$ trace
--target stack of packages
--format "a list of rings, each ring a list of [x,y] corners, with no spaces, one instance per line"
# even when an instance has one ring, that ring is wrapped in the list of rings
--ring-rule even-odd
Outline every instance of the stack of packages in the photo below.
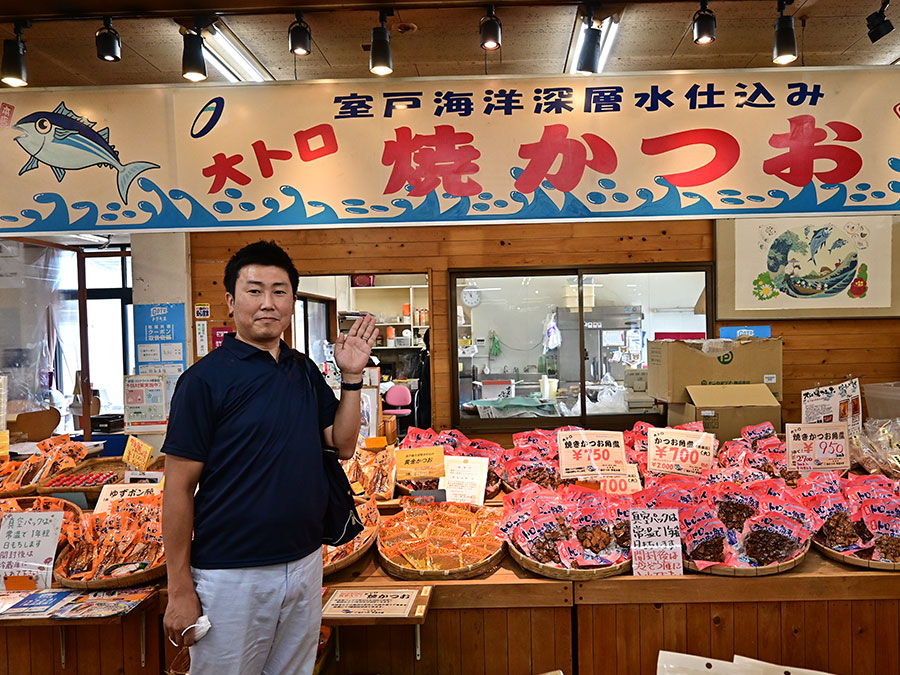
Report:
[[[379,536],[379,553],[386,559],[400,566],[418,570],[455,570],[482,562],[500,550],[503,544],[492,533],[501,519],[501,509],[489,507],[477,507],[452,502],[424,503],[405,497],[401,501],[402,511],[382,521]]]
[[[864,434],[860,436],[855,436],[850,439],[850,451],[853,462],[861,467],[871,474],[882,474],[894,479],[900,479],[900,460],[897,449],[900,448],[900,419],[868,419],[864,426]]]
[[[485,457],[489,460],[489,465],[484,499],[491,499],[499,493],[501,488],[501,476],[503,472],[504,450],[500,445],[483,439],[469,439],[455,428],[438,433],[432,429],[422,429],[411,427],[399,447],[400,449],[443,446],[444,455],[454,456]],[[438,478],[402,480],[397,483],[408,490],[432,490],[438,487]]]
[[[372,451],[358,447],[350,460],[342,460],[341,463],[350,483],[358,483],[367,497],[373,497],[380,500],[387,500],[393,497],[396,469],[394,454],[389,448],[378,451]]]
[[[575,484],[572,480],[561,480],[559,474],[559,454],[557,440],[559,431],[579,431],[581,427],[566,426],[553,430],[535,430],[513,434],[513,448],[504,452],[504,468],[507,484],[514,489],[519,489],[527,480],[552,490],[567,484]]]
[[[57,562],[57,572],[64,578],[83,581],[126,576],[164,564],[165,560],[161,530],[162,492],[145,496],[111,501],[106,512],[86,515],[83,520],[83,537],[74,543],[68,552]]]
[[[9,461],[7,456],[5,465],[6,471],[0,470],[0,475],[6,476],[0,485],[0,492],[13,492],[32,485],[36,486],[39,482],[67,469],[72,468],[85,457],[87,450],[81,442],[72,442],[68,434],[44,440],[38,444],[38,452],[21,463],[14,463]]]
[[[365,503],[358,506],[357,510],[364,527],[363,531],[351,541],[336,547],[327,545],[323,546],[323,567],[337,563],[358,551],[377,531],[379,515],[375,496],[371,496]]]
[[[627,497],[611,497],[594,490],[572,485],[562,485],[554,491],[529,480],[524,480],[521,488],[505,496],[503,517],[497,529],[498,534],[527,557],[545,565],[571,569],[588,569],[608,566],[624,562],[629,558],[631,541],[629,515],[632,500]]]

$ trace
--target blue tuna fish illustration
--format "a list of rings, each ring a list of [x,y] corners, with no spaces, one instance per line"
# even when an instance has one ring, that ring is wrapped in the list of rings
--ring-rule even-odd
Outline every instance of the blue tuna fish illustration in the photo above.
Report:
[[[119,154],[109,142],[109,128],[94,131],[95,123],[77,115],[62,102],[51,112],[34,112],[19,120],[13,128],[23,133],[14,140],[31,156],[21,169],[19,175],[36,168],[43,162],[51,168],[58,181],[62,182],[67,170],[76,170],[94,166],[106,166],[116,170],[118,191],[123,203],[127,203],[127,196],[130,185],[142,172],[160,167],[155,163],[139,161],[122,165],[119,159]]]
[[[817,253],[825,244],[828,238],[834,229],[830,226],[826,226],[816,230],[813,234],[810,240],[810,258],[809,260],[815,263],[815,257]]]
[[[846,245],[848,243],[843,239],[839,238],[829,247],[828,252],[831,253],[836,249]]]

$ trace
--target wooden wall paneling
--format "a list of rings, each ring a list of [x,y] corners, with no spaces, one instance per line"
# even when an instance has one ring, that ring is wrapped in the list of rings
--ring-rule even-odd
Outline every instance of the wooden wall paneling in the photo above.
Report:
[[[7,640],[7,651],[8,671],[10,675],[28,675],[32,673],[31,666],[31,645],[30,630],[27,628],[6,628]]]
[[[367,672],[386,672],[391,668],[393,647],[392,642],[392,634],[391,627],[385,626],[366,626],[368,646],[367,657]],[[414,658],[414,653],[410,654],[408,652],[407,659]],[[410,626],[409,631],[413,630]]]
[[[435,610],[432,618],[436,619],[438,662],[438,675],[462,675],[461,667],[460,618],[460,610]]]
[[[640,633],[641,673],[652,674],[656,672],[657,655],[660,650],[664,648],[664,625],[663,604],[642,603],[640,607]]]
[[[781,602],[782,651],[781,664],[785,665],[798,666],[804,665],[806,656],[805,627],[805,614],[803,602]]]
[[[815,670],[827,671],[829,666],[828,656],[829,603],[825,601],[804,602],[805,622],[804,626],[805,642],[805,667]]]
[[[638,605],[616,605],[616,631],[617,671],[623,675],[627,675],[640,672],[641,662],[640,610]]]
[[[876,646],[875,601],[869,600],[858,600],[852,601],[851,610],[852,632],[852,671],[854,675],[863,675],[877,672],[875,667],[876,661]]]
[[[8,629],[0,628],[0,675],[10,675],[8,660]]]
[[[340,658],[337,662],[338,673],[347,674],[366,672],[368,645],[368,632],[366,626],[342,626],[334,629],[339,631],[339,638]]]
[[[560,607],[552,609],[554,616],[555,668],[561,669],[566,673],[573,673],[573,642],[574,632],[572,623],[575,619],[575,612],[569,607]]]
[[[575,638],[575,649],[577,656],[578,673],[583,675],[600,671],[595,663],[594,646],[594,607],[589,605],[575,605],[575,619],[576,625],[572,627]]]
[[[875,633],[876,657],[875,672],[888,675],[898,675],[900,671],[900,615],[898,615],[898,600],[881,600],[875,602]]]
[[[667,603],[663,605],[663,624],[664,636],[663,645],[665,650],[686,653],[687,649],[687,624],[686,605],[678,603]]]
[[[412,672],[414,667],[413,663],[415,659],[415,632],[413,626],[405,625],[389,626],[389,636],[391,648],[389,666],[383,670],[387,673]]]
[[[73,656],[77,672],[92,675],[100,672],[100,655],[99,628],[95,626],[73,626],[68,629],[76,634],[77,652]]]
[[[702,656],[709,657],[711,645],[710,640],[711,634],[710,605],[706,603],[687,604],[686,613],[687,639],[687,653]]]
[[[531,627],[531,610],[522,608],[509,608],[507,612],[507,626],[508,672],[512,674],[532,672]]]
[[[49,648],[54,638],[58,640],[58,632],[52,627],[43,627],[31,629],[31,667],[33,673],[55,673],[53,661],[53,650]],[[61,667],[60,663],[57,667]]]
[[[485,609],[483,613],[484,619],[484,660],[486,673],[508,673],[509,656],[506,646],[508,625],[507,609]]]
[[[734,653],[751,658],[757,658],[758,652],[758,631],[757,608],[756,603],[734,603],[733,608],[733,621],[735,628],[733,636]]]
[[[620,663],[617,646],[617,609],[615,605],[594,605],[593,610],[593,670],[586,670],[579,665],[582,674],[594,673],[600,675],[610,675],[621,672],[627,668],[627,664],[624,660]],[[584,638],[589,640],[591,635]],[[580,632],[578,639],[582,639]]]
[[[532,672],[537,673],[548,672],[564,666],[556,663],[556,633],[554,625],[555,619],[555,610],[550,608],[531,609],[531,646]]]
[[[757,604],[757,625],[758,647],[758,659],[777,664],[781,663],[781,607],[779,602],[765,602]]]
[[[436,610],[430,611],[425,623],[421,625],[420,634],[421,660],[416,661],[414,652],[410,655],[408,663],[412,661],[415,675],[436,675],[438,670],[439,648],[439,638],[437,630],[437,623],[435,614]],[[365,668],[365,662],[363,658],[363,666],[355,672],[368,672]]]
[[[162,669],[160,644],[163,638],[157,608],[149,608],[145,610],[132,612],[123,619],[122,628],[124,675],[157,675]],[[134,647],[141,645],[142,631],[144,631],[147,645],[145,663],[141,664],[139,648]],[[142,626],[142,615],[144,619]]]
[[[829,656],[828,671],[837,675],[849,675],[852,671],[852,639],[851,616],[851,601],[828,601],[828,640],[827,647]]]
[[[728,661],[732,660],[734,653],[734,606],[730,603],[711,603],[710,608],[710,656],[715,659],[719,659]]]
[[[484,610],[478,609],[459,610],[461,668],[461,672],[468,675],[485,675],[485,665]]]

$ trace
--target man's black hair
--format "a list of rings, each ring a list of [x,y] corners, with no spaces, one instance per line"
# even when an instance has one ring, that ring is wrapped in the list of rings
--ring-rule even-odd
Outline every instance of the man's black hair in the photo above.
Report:
[[[294,294],[298,290],[299,274],[289,255],[273,241],[261,241],[246,246],[233,255],[225,267],[224,285],[227,292],[234,296],[237,279],[242,268],[249,265],[257,265],[278,267],[287,272]]]

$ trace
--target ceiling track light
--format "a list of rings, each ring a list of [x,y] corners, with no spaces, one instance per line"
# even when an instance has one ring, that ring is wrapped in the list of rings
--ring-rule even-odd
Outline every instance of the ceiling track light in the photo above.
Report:
[[[487,7],[487,14],[480,20],[480,28],[481,46],[483,50],[492,51],[501,48],[501,33],[502,25],[500,20],[495,13],[495,8],[492,4]]]
[[[300,56],[310,55],[311,51],[311,31],[309,26],[304,20],[302,12],[295,13],[295,21],[289,25],[289,50],[294,54]]]
[[[874,43],[894,30],[892,23],[885,17],[885,12],[890,3],[890,0],[882,0],[880,9],[867,17],[868,36],[871,42]]]
[[[773,49],[773,63],[780,65],[786,65],[796,60],[798,51],[793,16],[784,16],[786,6],[792,4],[794,0],[777,0],[777,8],[780,16],[776,19]]]
[[[700,9],[694,14],[693,21],[693,38],[695,43],[699,45],[705,45],[714,42],[716,38],[716,17],[714,12],[708,8],[708,0],[700,0]]]
[[[574,47],[570,48],[570,56],[567,60],[569,73],[595,74],[602,72],[609,57],[618,28],[619,17],[615,15],[606,16],[597,27],[594,19],[600,6],[588,4],[585,8],[580,19],[576,20],[576,29],[572,40]]]
[[[2,65],[0,65],[0,81],[11,87],[22,87],[27,86],[26,48],[22,36],[25,29],[31,27],[31,20],[16,21],[14,25],[15,39],[8,39],[3,41],[3,48]]]
[[[95,40],[98,59],[110,62],[117,62],[121,60],[121,40],[119,34],[112,26],[112,22],[111,17],[104,17],[103,23],[103,27],[98,30],[95,35]]]
[[[388,16],[393,16],[393,9],[383,9],[379,11],[379,21],[381,25],[372,29],[372,38],[371,47],[369,55],[369,69],[371,73],[380,76],[385,76],[393,73],[393,66],[390,42],[390,33],[385,24]]]
[[[207,79],[208,75],[204,56],[202,30],[212,23],[209,19],[202,19],[198,17],[195,21],[194,31],[185,32],[183,36],[182,76],[192,82],[199,82]]]

